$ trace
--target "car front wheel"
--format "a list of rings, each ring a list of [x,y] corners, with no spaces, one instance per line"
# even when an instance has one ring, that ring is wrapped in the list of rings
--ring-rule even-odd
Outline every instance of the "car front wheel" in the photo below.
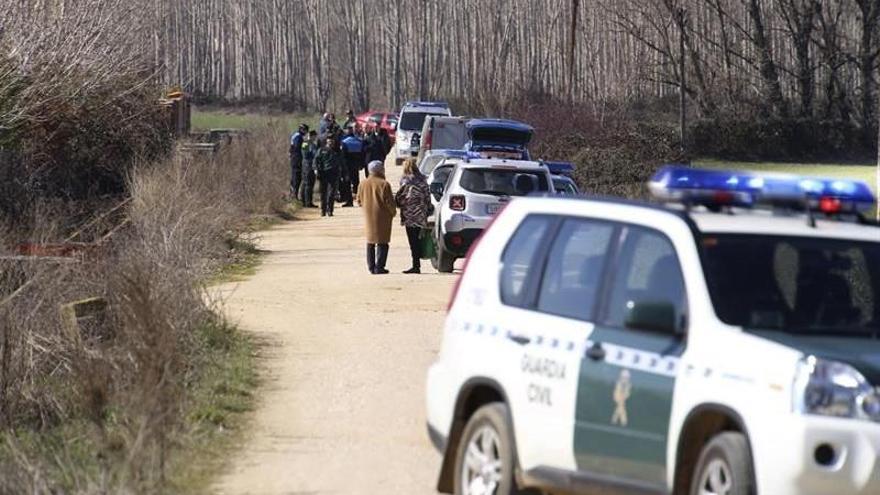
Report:
[[[510,495],[519,493],[514,478],[515,452],[507,405],[500,403],[492,403],[479,408],[468,421],[457,448],[454,487],[455,495]]]
[[[690,495],[755,495],[755,483],[752,468],[752,461],[746,437],[742,433],[734,432],[725,432],[716,436],[702,449],[692,481]]]

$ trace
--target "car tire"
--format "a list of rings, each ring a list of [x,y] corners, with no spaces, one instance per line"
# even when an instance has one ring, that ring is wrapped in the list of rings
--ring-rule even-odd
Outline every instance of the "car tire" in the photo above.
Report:
[[[737,432],[725,432],[715,436],[701,451],[692,480],[689,493],[693,495],[755,495],[756,487],[752,466],[752,460],[747,440],[744,434]]]
[[[493,493],[497,495],[515,495],[524,493],[518,490],[515,479],[516,451],[508,407],[504,403],[497,402],[481,406],[468,420],[456,449],[454,477],[454,495],[473,495],[479,493]]]
[[[432,265],[439,273],[452,273],[454,270],[455,256],[448,252],[438,243],[436,247],[436,253],[432,261]]]

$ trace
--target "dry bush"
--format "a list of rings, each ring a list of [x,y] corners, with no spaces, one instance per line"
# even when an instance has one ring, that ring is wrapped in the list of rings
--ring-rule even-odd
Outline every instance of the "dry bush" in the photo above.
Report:
[[[128,182],[132,197],[127,213],[128,223],[97,256],[86,257],[81,263],[32,262],[0,271],[0,463],[0,493],[65,491],[70,492],[161,492],[169,456],[186,425],[183,414],[207,353],[205,337],[199,331],[213,321],[212,305],[204,286],[215,267],[229,256],[230,245],[242,234],[252,214],[267,214],[282,207],[288,172],[284,149],[287,137],[284,127],[269,126],[228,144],[214,157],[190,157],[180,153],[167,161],[135,167]],[[95,295],[108,300],[106,319],[71,338],[60,321],[59,305]],[[33,444],[12,431],[60,431],[79,423],[78,441],[53,443],[40,436]],[[45,233],[31,232],[29,237],[42,240],[53,238],[48,226]],[[83,468],[82,452],[94,465]]]
[[[684,160],[679,151],[679,141],[673,128],[664,123],[641,120],[629,114],[623,109],[597,109],[583,105],[574,107],[557,103],[543,103],[536,105],[522,107],[514,117],[528,123],[534,127],[536,137],[531,146],[531,155],[536,158],[571,161],[576,164],[575,179],[583,191],[592,194],[632,197],[643,197],[646,193],[645,184],[661,164]]]
[[[126,172],[136,156],[158,158],[169,149],[171,138],[166,117],[157,102],[161,92],[156,76],[157,62],[148,45],[139,41],[149,33],[153,17],[147,3],[124,0],[46,0],[38,2],[6,2],[0,13],[0,177],[0,212],[15,217],[27,211],[42,198],[87,199],[102,195],[122,193]]]

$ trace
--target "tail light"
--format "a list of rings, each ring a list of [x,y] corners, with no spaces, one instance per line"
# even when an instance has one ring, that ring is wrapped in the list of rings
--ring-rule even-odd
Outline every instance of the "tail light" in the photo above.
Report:
[[[426,134],[426,136],[424,140],[423,147],[428,150],[432,149],[432,138],[433,132],[429,130]]]
[[[466,208],[466,199],[464,195],[451,195],[449,201],[449,206],[451,210],[456,211],[464,211]]]
[[[470,261],[473,254],[476,250],[482,239],[502,214],[507,206],[506,202],[499,210],[495,216],[491,218],[485,229],[481,233],[470,247],[466,255],[461,274],[459,275],[454,284],[449,302],[447,308],[447,313],[451,310],[457,297],[460,287],[461,282],[464,277]]]

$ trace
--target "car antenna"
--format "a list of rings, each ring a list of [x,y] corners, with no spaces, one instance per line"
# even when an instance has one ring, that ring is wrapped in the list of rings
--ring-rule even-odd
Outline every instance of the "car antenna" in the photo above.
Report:
[[[806,202],[805,200],[807,220],[807,227],[816,228],[816,222],[814,214],[808,197]]]

